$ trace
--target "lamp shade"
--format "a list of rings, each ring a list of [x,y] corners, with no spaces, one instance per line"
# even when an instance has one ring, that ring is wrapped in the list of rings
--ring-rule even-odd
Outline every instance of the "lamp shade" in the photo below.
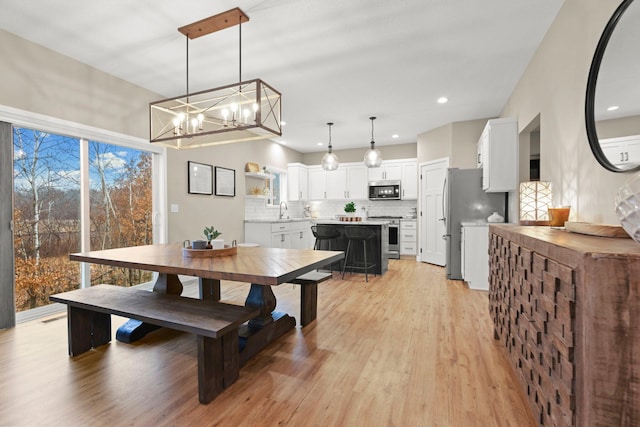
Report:
[[[370,149],[365,152],[364,159],[364,164],[370,168],[377,167],[381,166],[382,162],[382,156],[380,151],[375,148],[374,131],[374,120],[377,118],[373,116],[369,118],[371,121],[371,140],[370,145],[371,143]]]
[[[530,181],[520,183],[519,191],[520,197],[520,224],[525,225],[549,225],[548,207],[552,205],[552,183],[544,181]]]
[[[323,157],[321,163],[322,168],[327,171],[332,171],[338,169],[339,163],[338,156],[332,152],[331,133],[331,128],[334,124],[331,122],[327,123],[329,130],[329,140],[328,149],[327,153]]]

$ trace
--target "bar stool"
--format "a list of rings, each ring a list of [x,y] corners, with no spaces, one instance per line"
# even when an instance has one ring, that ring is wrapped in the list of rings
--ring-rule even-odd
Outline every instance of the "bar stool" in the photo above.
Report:
[[[342,273],[342,278],[344,278],[345,269],[356,270],[364,270],[366,283],[368,281],[368,271],[376,266],[375,260],[370,263],[367,259],[367,243],[373,241],[376,237],[376,233],[370,228],[363,226],[346,226],[343,230],[348,241]],[[360,242],[362,243],[364,258],[364,262],[361,263],[355,260],[356,256],[352,247],[352,243],[358,244]],[[349,258],[350,254],[352,263],[349,265]]]
[[[341,235],[338,229],[334,227],[327,225],[319,224],[311,227],[312,233],[315,238],[314,250],[322,250],[321,246],[323,241],[327,242],[328,250],[332,250],[332,242],[335,243],[337,249],[337,238]]]
[[[337,239],[340,235],[340,231],[336,228],[329,225],[319,224],[311,227],[312,233],[315,238],[314,250],[322,250],[322,242],[326,242],[326,249],[333,250],[332,245],[334,242],[336,250],[338,247]],[[329,271],[332,271],[335,263],[333,263],[328,266]],[[340,271],[340,265],[339,263],[336,270]]]

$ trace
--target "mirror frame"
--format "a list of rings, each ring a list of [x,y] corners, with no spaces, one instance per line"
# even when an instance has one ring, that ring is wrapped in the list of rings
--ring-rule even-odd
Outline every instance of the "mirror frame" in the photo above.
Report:
[[[634,167],[629,169],[621,169],[612,164],[604,154],[601,148],[599,139],[597,135],[594,110],[595,108],[595,97],[597,80],[602,60],[609,41],[620,19],[626,10],[633,2],[633,0],[624,0],[615,11],[609,20],[598,42],[591,65],[587,81],[585,109],[585,114],[586,130],[589,143],[592,152],[599,164],[609,171],[618,173],[627,172],[634,172],[640,170],[640,165]]]

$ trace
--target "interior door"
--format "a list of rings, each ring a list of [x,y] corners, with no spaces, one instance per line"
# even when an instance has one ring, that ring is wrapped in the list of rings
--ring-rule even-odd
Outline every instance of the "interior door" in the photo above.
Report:
[[[449,166],[449,159],[445,158],[425,163],[420,165],[420,216],[419,221],[420,227],[420,252],[419,257],[420,261],[442,266],[446,265],[446,243],[442,236],[446,233],[445,228],[443,206],[443,194],[446,172]]]

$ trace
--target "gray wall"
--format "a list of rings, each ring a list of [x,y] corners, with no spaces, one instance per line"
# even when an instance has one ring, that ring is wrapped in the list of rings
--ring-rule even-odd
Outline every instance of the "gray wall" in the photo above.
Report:
[[[421,163],[443,158],[448,157],[450,167],[461,168],[475,168],[476,164],[477,142],[488,119],[480,119],[468,121],[451,123],[418,135],[417,152],[418,162]]]
[[[401,144],[389,146],[375,146],[381,153],[383,160],[403,159],[412,158],[417,158],[416,143],[410,143],[408,144]],[[370,147],[369,143],[365,141],[362,147],[357,149],[339,150],[334,149],[333,152],[337,154],[340,162],[348,163],[349,162],[363,162],[365,153]],[[302,155],[301,163],[308,165],[319,165],[326,151],[312,153],[306,153]]]

